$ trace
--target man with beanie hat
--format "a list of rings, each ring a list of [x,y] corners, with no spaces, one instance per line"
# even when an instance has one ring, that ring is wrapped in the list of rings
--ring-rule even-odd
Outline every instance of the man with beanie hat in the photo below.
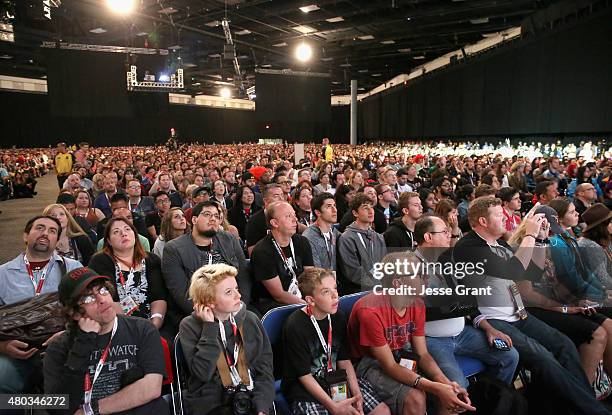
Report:
[[[49,345],[44,358],[44,391],[48,394],[69,394],[69,413],[92,415],[129,411],[130,414],[168,413],[168,407],[160,397],[165,368],[162,345],[158,332],[148,320],[117,314],[117,306],[112,299],[113,284],[108,277],[99,275],[91,269],[83,267],[72,270],[63,276],[59,285],[59,298],[64,308],[67,321],[67,330],[55,341]]]

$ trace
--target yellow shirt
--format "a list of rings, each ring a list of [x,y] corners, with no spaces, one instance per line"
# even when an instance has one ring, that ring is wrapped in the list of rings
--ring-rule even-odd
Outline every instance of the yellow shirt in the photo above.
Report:
[[[57,174],[69,174],[72,170],[72,155],[67,153],[58,153],[55,158],[55,166]]]
[[[327,145],[325,149],[325,161],[328,162],[332,162],[333,160],[333,150],[331,146],[332,145]]]

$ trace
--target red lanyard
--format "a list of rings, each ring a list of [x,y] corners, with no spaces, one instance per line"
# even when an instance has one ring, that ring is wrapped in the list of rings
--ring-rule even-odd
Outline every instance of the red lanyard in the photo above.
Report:
[[[31,281],[35,291],[35,296],[40,295],[47,275],[51,268],[52,268],[53,258],[50,258],[49,262],[45,267],[42,272],[39,280],[37,285],[34,275],[32,267],[24,253],[24,262],[29,275]]]
[[[118,320],[116,316],[115,319],[109,342],[105,348],[97,365],[94,373],[93,382],[90,376],[89,371],[86,372],[84,382],[84,393],[85,391],[84,400],[85,404],[89,404],[91,401],[93,386],[98,378],[105,363],[109,353],[112,340],[116,332],[118,324]]]
[[[118,273],[121,285],[125,288],[126,283],[125,280],[123,273],[118,263],[117,266],[117,268],[119,272],[120,273]],[[135,264],[132,264],[130,267],[130,274],[133,274],[135,268]],[[116,260],[127,266],[128,264],[116,257],[115,258]]]

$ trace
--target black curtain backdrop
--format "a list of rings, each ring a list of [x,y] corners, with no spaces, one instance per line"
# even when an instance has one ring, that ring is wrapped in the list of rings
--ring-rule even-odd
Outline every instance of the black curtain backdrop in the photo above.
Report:
[[[146,145],[165,142],[169,138],[170,128],[176,128],[181,139],[189,140],[193,139],[205,143],[225,143],[255,141],[260,138],[280,138],[271,132],[259,134],[260,124],[256,119],[255,111],[215,108],[187,105],[165,105],[162,113],[156,105],[156,97],[143,92],[137,106],[139,117],[57,117],[50,115],[49,95],[41,94],[0,91],[0,124],[2,128],[0,147],[23,146],[33,147],[54,145],[59,141],[77,142],[84,140],[96,145]],[[349,107],[332,107],[332,133],[330,137],[333,142],[349,142]],[[300,140],[287,140],[291,142]]]
[[[329,136],[331,129],[331,106],[330,91],[331,81],[330,77],[293,76],[288,75],[256,73],[255,81],[257,94],[256,109],[259,136],[263,138],[280,138],[292,141],[320,141],[324,136]]]
[[[511,135],[567,134],[577,133],[594,134],[612,131],[612,77],[609,72],[612,65],[612,11],[557,32],[519,41],[515,45],[501,48],[432,74],[366,99],[359,106],[358,136],[362,140]]]

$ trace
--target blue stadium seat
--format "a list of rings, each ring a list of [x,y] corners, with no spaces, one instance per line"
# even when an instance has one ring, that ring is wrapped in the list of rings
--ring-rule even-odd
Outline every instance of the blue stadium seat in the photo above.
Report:
[[[466,378],[468,378],[484,371],[487,367],[481,361],[470,357],[457,355],[456,359]],[[356,293],[343,296],[340,299],[339,308],[348,318],[355,303],[368,292],[364,292]]]
[[[456,360],[463,372],[466,378],[472,377],[473,376],[484,371],[486,368],[485,364],[479,360],[474,358],[465,356],[455,355]]]
[[[267,334],[271,344],[273,346],[282,339],[282,330],[284,322],[295,310],[300,309],[304,305],[298,304],[278,307],[268,311],[262,318],[262,324]],[[275,380],[275,390],[276,394],[274,402],[277,414],[290,415],[291,411],[287,402],[280,390],[281,380]]]
[[[359,292],[360,293],[349,294],[342,296],[339,301],[339,308],[345,315],[347,319],[350,315],[352,309],[356,301],[365,295],[369,293],[369,291]]]
[[[178,398],[176,403],[174,405],[175,415],[183,415],[187,413],[184,407],[183,400],[183,388],[187,383],[187,379],[189,371],[179,337],[180,333],[178,333],[175,338],[174,345],[174,359],[176,374],[175,383],[176,381]]]

